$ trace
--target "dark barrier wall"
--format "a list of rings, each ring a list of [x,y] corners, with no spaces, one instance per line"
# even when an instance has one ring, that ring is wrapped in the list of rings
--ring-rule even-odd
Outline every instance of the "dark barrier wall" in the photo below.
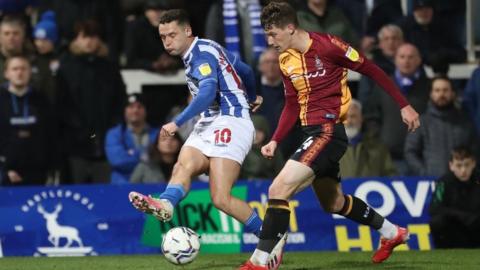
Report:
[[[189,195],[177,208],[173,220],[168,223],[162,223],[135,210],[128,201],[128,194],[131,190],[156,194],[163,190],[164,185],[98,185],[0,189],[0,256],[47,256],[158,253],[162,236],[169,228],[180,225],[187,226],[195,230],[202,235],[202,252],[231,253],[253,250],[257,241],[256,237],[250,234],[243,234],[242,225],[214,208],[209,198],[208,185],[204,183],[195,183]],[[400,249],[413,249],[428,250],[432,248],[431,243],[427,211],[433,186],[433,179],[415,178],[402,178],[396,179],[377,178],[347,180],[343,182],[344,191],[363,199],[393,222],[408,227],[412,235],[408,245],[402,245]],[[287,250],[337,250],[341,251],[358,250],[369,251],[377,248],[379,237],[377,232],[337,216],[328,214],[322,211],[311,189],[306,189],[295,197],[291,202],[290,232]],[[246,182],[241,180],[232,191],[234,195],[247,201],[263,218],[267,197],[267,192],[270,181]]]

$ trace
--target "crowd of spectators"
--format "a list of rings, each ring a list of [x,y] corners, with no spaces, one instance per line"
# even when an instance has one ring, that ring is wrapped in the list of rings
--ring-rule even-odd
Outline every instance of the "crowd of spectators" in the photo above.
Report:
[[[147,183],[168,181],[181,145],[191,130],[193,122],[184,126],[177,136],[165,141],[157,141],[158,127],[147,124],[148,106],[141,94],[127,95],[120,69],[142,69],[166,75],[184,68],[181,59],[171,56],[164,50],[156,27],[163,11],[172,8],[185,8],[190,12],[195,34],[218,42],[257,69],[257,92],[264,97],[263,107],[253,117],[257,136],[253,147],[244,164],[241,175],[245,179],[272,179],[303,137],[296,127],[281,146],[279,155],[273,160],[262,159],[259,148],[268,140],[275,129],[284,104],[282,76],[278,66],[278,52],[267,46],[259,20],[259,11],[269,1],[255,0],[214,0],[192,1],[146,0],[141,1],[75,0],[13,0],[0,2],[0,182],[2,186],[81,183]],[[458,145],[467,145],[478,158],[480,126],[480,68],[476,69],[469,81],[452,82],[447,76],[449,64],[466,62],[463,29],[466,6],[450,1],[413,0],[407,10],[402,10],[401,1],[371,0],[289,0],[297,7],[300,26],[308,30],[324,32],[336,35],[353,45],[376,63],[389,75],[421,116],[421,128],[409,136],[396,106],[383,90],[366,78],[361,78],[353,92],[354,100],[348,114],[346,129],[350,145],[341,163],[343,177],[414,175],[439,177],[448,171],[451,152]],[[159,122],[166,122],[186,104],[171,104],[171,113]],[[424,70],[427,65],[433,68],[436,76],[432,81]]]

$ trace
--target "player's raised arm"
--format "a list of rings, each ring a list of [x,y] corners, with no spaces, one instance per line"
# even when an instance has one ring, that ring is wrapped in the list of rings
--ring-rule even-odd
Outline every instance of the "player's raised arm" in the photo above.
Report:
[[[355,49],[345,42],[334,36],[330,36],[332,45],[329,49],[331,50],[331,57],[340,65],[344,67],[358,72],[370,78],[374,81],[396,101],[400,108],[403,122],[408,126],[408,130],[412,132],[416,130],[420,126],[419,115],[409,103],[392,80],[383,70],[370,60],[365,57]]]

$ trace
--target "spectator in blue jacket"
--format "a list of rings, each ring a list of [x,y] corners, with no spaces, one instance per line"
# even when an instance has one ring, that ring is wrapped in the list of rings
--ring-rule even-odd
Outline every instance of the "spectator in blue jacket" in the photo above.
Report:
[[[136,166],[142,161],[147,161],[149,157],[148,152],[148,148],[156,142],[156,137],[158,133],[158,128],[153,128],[148,125],[146,121],[146,109],[141,95],[137,94],[128,95],[127,104],[124,111],[125,122],[114,127],[109,130],[106,137],[105,150],[109,163],[112,169],[111,179],[111,183],[117,184],[128,183],[131,175]]]

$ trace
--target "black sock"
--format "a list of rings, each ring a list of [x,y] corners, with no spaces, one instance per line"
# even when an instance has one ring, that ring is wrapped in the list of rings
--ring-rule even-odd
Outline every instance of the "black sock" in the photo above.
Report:
[[[282,237],[284,233],[288,230],[289,223],[290,211],[288,201],[282,200],[270,199],[268,202],[268,206],[260,234],[259,244],[257,245],[257,249],[270,253]]]
[[[384,218],[380,215],[372,208],[359,198],[348,195],[344,195],[345,199],[344,205],[338,214],[357,222],[361,224],[368,225],[372,227],[376,230],[380,229],[383,223]]]

